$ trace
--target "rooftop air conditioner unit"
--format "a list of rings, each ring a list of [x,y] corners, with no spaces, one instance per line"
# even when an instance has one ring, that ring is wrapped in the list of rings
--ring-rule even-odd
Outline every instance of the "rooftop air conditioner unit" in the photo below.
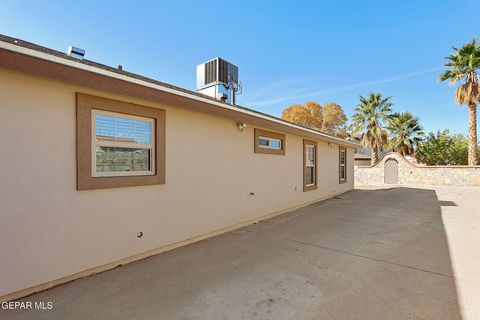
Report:
[[[197,73],[196,90],[201,93],[208,95],[216,99],[224,101],[231,104],[235,104],[236,94],[241,94],[241,84],[238,80],[238,67],[221,58],[218,57],[201,64],[197,66]]]

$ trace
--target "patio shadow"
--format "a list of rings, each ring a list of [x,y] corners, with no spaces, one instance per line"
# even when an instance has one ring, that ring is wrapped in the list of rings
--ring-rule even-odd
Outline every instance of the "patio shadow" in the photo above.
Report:
[[[191,319],[386,319],[461,319],[455,282],[441,208],[444,202],[439,200],[434,190],[411,188],[391,188],[382,190],[356,190],[245,228],[177,249],[81,280],[75,281],[23,299],[23,301],[52,301],[55,309],[43,312],[19,311],[0,314],[0,319]]]

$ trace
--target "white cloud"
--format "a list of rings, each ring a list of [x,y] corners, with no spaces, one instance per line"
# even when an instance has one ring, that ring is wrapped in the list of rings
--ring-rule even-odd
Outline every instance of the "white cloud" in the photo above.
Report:
[[[305,89],[305,83],[314,77],[293,78],[275,82],[263,88],[252,95],[249,100],[246,101],[242,104],[252,106],[268,106],[268,105],[284,103],[292,100],[307,99],[312,98],[316,96],[343,92],[358,88],[381,84],[392,82],[415,77],[440,71],[444,68],[436,68],[432,69],[427,69],[401,75],[375,80],[348,85],[325,89]],[[271,95],[267,96],[274,88],[276,92],[281,91],[281,94],[274,96]],[[262,100],[261,96],[265,96]],[[301,88],[296,87],[301,85]]]

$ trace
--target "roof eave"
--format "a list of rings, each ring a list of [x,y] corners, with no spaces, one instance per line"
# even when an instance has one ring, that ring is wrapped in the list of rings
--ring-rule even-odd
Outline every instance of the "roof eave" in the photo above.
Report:
[[[12,52],[72,68],[88,72],[106,77],[123,81],[136,85],[145,87],[208,104],[216,107],[272,122],[286,128],[294,128],[300,132],[304,132],[306,136],[312,137],[313,134],[317,139],[352,147],[356,148],[360,146],[358,143],[329,135],[318,131],[300,126],[272,116],[260,113],[250,109],[239,106],[231,105],[202,96],[194,93],[190,93],[186,90],[178,90],[174,88],[163,86],[161,84],[149,82],[126,75],[95,67],[73,60],[64,58],[6,42],[0,41],[0,49],[6,50]],[[4,66],[8,67],[8,63]]]

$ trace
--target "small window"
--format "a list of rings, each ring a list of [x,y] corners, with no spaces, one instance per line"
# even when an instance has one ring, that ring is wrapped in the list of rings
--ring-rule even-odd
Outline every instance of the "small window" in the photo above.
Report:
[[[280,150],[282,149],[282,140],[265,137],[259,137],[259,147],[262,148],[266,148]]]
[[[153,175],[155,171],[153,158],[155,160],[154,135],[155,119],[134,116],[98,110],[92,110],[92,149],[92,175],[95,177],[110,176]]]
[[[346,158],[347,157],[346,150],[345,148],[340,148],[339,151],[339,179],[340,183],[344,183],[347,181],[346,162],[347,161]]]
[[[317,189],[317,142],[308,140],[304,140],[304,180],[303,178],[304,184],[304,191],[308,191],[312,190]]]
[[[83,94],[77,93],[76,125],[77,133],[77,190],[85,190],[163,184],[165,183],[165,110]]]
[[[305,163],[306,171],[306,178],[305,185],[306,187],[310,187],[315,185],[315,146],[311,145],[307,145],[306,148],[306,165]]]
[[[254,152],[256,153],[285,155],[285,135],[279,133],[271,132],[259,129],[255,129],[255,143]]]

